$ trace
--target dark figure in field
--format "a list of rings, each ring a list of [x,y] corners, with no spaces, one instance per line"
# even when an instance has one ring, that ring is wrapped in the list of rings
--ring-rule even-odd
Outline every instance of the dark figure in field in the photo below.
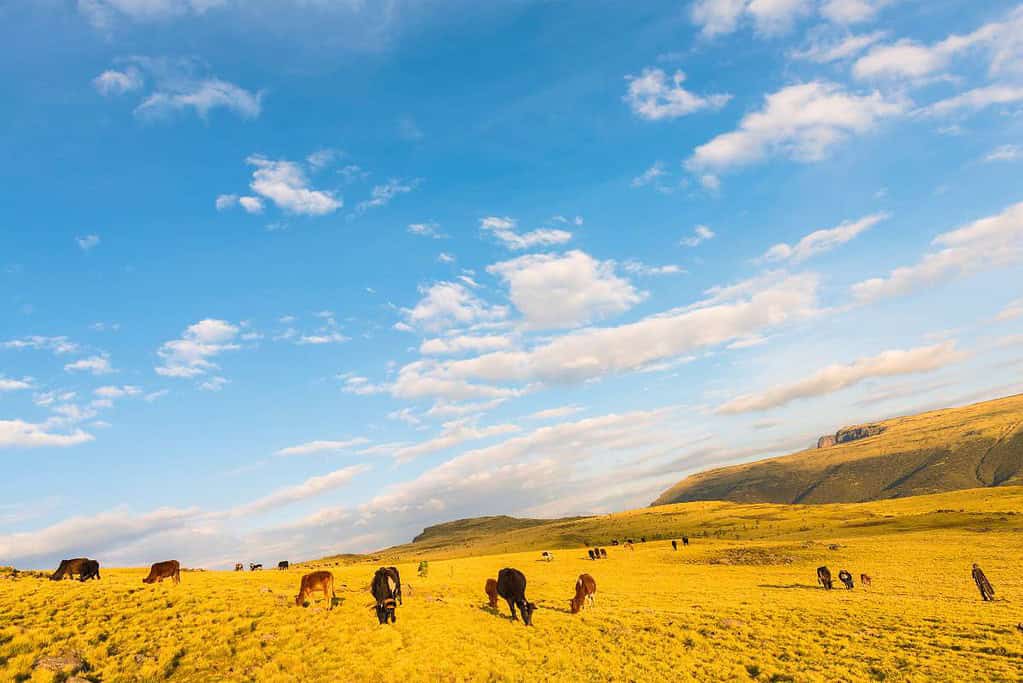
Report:
[[[832,576],[829,569],[825,566],[817,568],[817,579],[820,585],[821,585],[827,590],[831,590],[833,586]]]
[[[595,551],[592,549],[588,549],[588,555],[590,560],[594,560],[596,559],[595,555]]]
[[[76,558],[74,559],[62,560],[58,568],[50,578],[52,581],[61,580],[65,578],[73,578],[73,575],[78,575],[78,579],[83,582],[91,578],[100,579],[98,561],[85,558]]]
[[[853,578],[850,572],[844,569],[839,571],[838,577],[846,589],[853,589],[854,585]]]
[[[682,540],[683,542],[683,546],[687,548],[689,544],[689,540],[688,536],[683,536]]]
[[[618,540],[616,539],[612,539],[611,544],[613,546],[618,546],[619,544]]]
[[[606,559],[607,557],[606,549],[602,548],[599,549],[599,554],[601,559]]]
[[[152,564],[149,575],[141,581],[147,584],[159,582],[166,578],[172,579],[175,584],[180,583],[180,563],[176,560],[170,560]]]
[[[288,570],[290,566],[288,561],[280,561],[277,566],[278,570]]]
[[[871,577],[865,573],[861,573],[860,578],[861,585],[866,588],[871,586]]]
[[[673,551],[677,551],[678,547],[678,544],[676,540],[672,540],[671,543],[673,550]]]
[[[497,581],[491,578],[486,580],[485,588],[485,592],[488,598],[489,607],[496,610],[498,606],[498,598]]]
[[[497,589],[500,596],[506,600],[509,606],[513,620],[517,620],[516,611],[516,605],[522,614],[524,625],[532,626],[532,615],[537,606],[525,598],[526,578],[519,570],[511,568],[504,568],[499,572]]]
[[[330,572],[321,570],[304,575],[301,580],[299,592],[295,600],[297,606],[304,606],[311,594],[318,591],[322,591],[325,599],[328,603],[328,609],[332,609],[335,601],[334,582],[333,576]]]
[[[978,564],[974,563],[972,567],[972,576],[981,594],[983,601],[993,601],[995,592],[991,584],[984,573],[981,569]]]
[[[250,563],[249,565],[250,571],[253,571],[262,570],[263,566],[262,564],[258,563]]]
[[[379,624],[383,625],[389,621],[395,624],[396,618],[395,614],[397,603],[395,597],[395,590],[399,585],[395,580],[388,568],[381,567],[376,572],[371,584],[371,591],[375,601],[375,609]]]
[[[641,537],[640,541],[641,543],[645,543],[646,542],[646,538],[645,537]]]
[[[234,571],[238,572],[244,570],[244,565],[241,563],[236,563],[234,566]]]

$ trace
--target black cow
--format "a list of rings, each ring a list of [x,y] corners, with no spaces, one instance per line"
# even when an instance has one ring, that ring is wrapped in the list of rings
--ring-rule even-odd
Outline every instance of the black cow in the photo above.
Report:
[[[280,561],[277,566],[278,570],[288,570],[290,566],[289,562],[287,561]]]
[[[389,568],[381,567],[376,572],[371,584],[371,591],[375,601],[375,609],[379,624],[383,625],[389,621],[395,624],[396,618],[395,614],[397,603],[395,597],[395,590],[400,588],[400,583],[396,582]]]
[[[611,544],[613,546],[618,546],[619,544],[618,540],[616,539],[612,539]]]
[[[820,585],[821,585],[827,590],[831,590],[833,585],[832,576],[829,569],[825,566],[822,566],[817,569],[817,579]]]
[[[595,555],[595,553],[593,549],[588,549],[588,555],[590,560],[594,560],[597,559]]]
[[[523,573],[516,569],[510,568],[503,568],[498,575],[498,594],[506,600],[509,606],[513,620],[517,620],[516,611],[516,605],[522,614],[524,625],[532,626],[532,615],[536,608],[535,604],[527,601],[525,596],[526,578]]]
[[[250,563],[249,565],[250,571],[254,571],[261,570],[263,569],[263,565],[260,563]]]
[[[673,550],[673,551],[677,551],[678,547],[678,544],[676,540],[672,540],[671,543]]]
[[[683,546],[687,548],[689,544],[689,540],[688,536],[683,536],[682,540],[683,542]]]
[[[853,589],[854,585],[853,578],[850,572],[844,569],[839,571],[838,577],[846,589]]]
[[[645,537],[641,537],[640,541],[641,543],[645,543],[646,542],[646,538]]]

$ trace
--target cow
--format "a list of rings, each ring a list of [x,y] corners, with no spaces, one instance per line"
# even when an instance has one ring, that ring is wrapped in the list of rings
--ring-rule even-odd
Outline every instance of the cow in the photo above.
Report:
[[[852,574],[843,568],[839,573],[838,577],[846,589],[853,589],[854,586]]]
[[[983,601],[993,601],[995,592],[991,584],[977,563],[973,563],[971,574],[981,594]]]
[[[599,556],[595,554],[595,550],[593,549],[588,549],[588,555],[590,560],[595,560]]]
[[[827,590],[831,590],[833,585],[832,576],[829,569],[825,566],[822,566],[817,569],[817,579],[819,584]]]
[[[335,601],[334,580],[332,573],[328,571],[321,570],[309,573],[304,575],[301,580],[299,592],[294,600],[297,606],[304,606],[311,594],[318,591],[322,591],[325,599],[328,601],[328,609],[332,609]]]
[[[579,576],[575,586],[575,595],[570,601],[572,615],[577,613],[586,606],[593,606],[595,603],[596,583],[592,576],[584,573]]]
[[[261,570],[263,569],[263,565],[259,563],[250,563],[249,566],[250,571],[254,571]]]
[[[543,551],[542,554],[542,559],[548,562],[553,561],[554,559],[554,554],[548,551]]]
[[[645,537],[641,537],[640,542],[642,543],[646,543],[646,539]]]
[[[601,559],[606,559],[607,557],[606,549],[602,548],[599,548],[599,555]]]
[[[386,567],[386,568],[392,578],[395,585],[394,596],[397,599],[398,605],[403,605],[402,587],[401,584],[399,571],[395,566]]]
[[[635,551],[632,543],[631,540],[627,540],[624,545],[624,548],[631,551]]]
[[[864,573],[860,573],[860,580],[861,584],[864,588],[872,586],[871,585],[872,580],[870,576]]]
[[[85,558],[75,558],[61,561],[57,569],[49,578],[55,581],[64,579],[65,577],[73,579],[73,575],[78,575],[78,580],[83,582],[91,578],[100,579],[98,561]]]
[[[516,605],[522,614],[524,626],[532,626],[532,614],[536,609],[536,605],[525,598],[526,578],[522,572],[513,568],[503,568],[498,575],[497,586],[498,594],[508,602],[512,620],[517,620],[516,611]]]
[[[673,549],[673,551],[677,551],[678,547],[678,543],[677,540],[671,540],[671,545]]]
[[[244,571],[244,565],[241,563],[235,563],[234,566],[234,571],[238,572],[243,571]]]
[[[389,621],[394,624],[396,620],[395,612],[397,604],[395,597],[395,590],[400,588],[400,583],[396,582],[389,568],[381,567],[376,571],[371,584],[371,592],[375,601],[375,609],[379,624],[383,625]]]
[[[170,560],[166,561],[158,562],[152,565],[148,576],[142,580],[143,583],[148,584],[159,582],[166,578],[172,579],[175,584],[180,583],[180,563],[176,560]]]
[[[497,609],[498,605],[498,585],[495,579],[490,578],[486,580],[485,591],[488,598],[490,608]]]
[[[682,540],[683,544],[683,547],[688,547],[689,543],[689,539],[688,536],[683,536]]]
[[[618,540],[616,539],[612,539],[611,544],[613,546],[618,546],[619,544]]]
[[[277,566],[278,571],[279,570],[288,570],[290,566],[289,562],[285,560],[286,561],[280,561]]]

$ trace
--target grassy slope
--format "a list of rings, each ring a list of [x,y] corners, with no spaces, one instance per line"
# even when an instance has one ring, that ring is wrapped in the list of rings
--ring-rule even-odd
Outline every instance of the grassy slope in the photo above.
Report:
[[[653,505],[699,500],[727,500],[741,502],[810,503],[850,502],[902,497],[978,487],[1023,484],[1023,394],[964,407],[935,411],[883,421],[884,433],[858,441],[699,473],[686,478],[662,494]]]

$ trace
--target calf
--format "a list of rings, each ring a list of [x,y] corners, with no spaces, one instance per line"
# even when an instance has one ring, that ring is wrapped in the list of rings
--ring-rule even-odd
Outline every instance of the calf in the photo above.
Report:
[[[593,606],[595,603],[596,583],[592,576],[584,573],[579,576],[575,586],[575,595],[570,601],[572,615],[577,613],[586,606]]]
[[[238,572],[244,570],[244,565],[241,563],[236,563],[234,566],[234,571]]]
[[[290,566],[288,561],[280,561],[277,566],[278,570],[288,570]]]
[[[299,592],[295,600],[297,606],[304,606],[311,594],[318,591],[322,591],[325,599],[328,601],[328,610],[333,608],[335,599],[333,575],[328,571],[321,570],[309,573],[303,576],[301,580]]]
[[[532,615],[536,608],[535,604],[527,601],[525,596],[526,578],[523,573],[516,569],[510,568],[504,568],[498,573],[497,588],[498,594],[505,599],[509,606],[512,620],[517,620],[516,611],[516,605],[522,614],[524,625],[532,626]]]
[[[490,578],[486,580],[485,589],[486,594],[488,597],[489,607],[496,610],[498,606],[498,585],[495,579]]]
[[[861,573],[860,576],[861,585],[866,588],[871,586],[871,577],[865,573]]]
[[[395,590],[400,587],[400,583],[396,582],[388,568],[381,567],[376,572],[371,584],[371,592],[375,600],[375,608],[379,624],[383,625],[389,621],[394,624],[396,620],[395,612],[397,604],[395,597]]]
[[[554,554],[548,551],[543,551],[542,554],[542,559],[548,562],[552,561],[554,558]]]
[[[57,569],[49,578],[55,581],[67,578],[73,578],[77,574],[80,581],[84,581],[91,578],[100,579],[98,561],[87,559],[89,558],[75,558],[61,561]]]
[[[168,560],[170,561],[157,562],[152,565],[148,576],[142,580],[143,583],[148,584],[159,582],[166,578],[172,579],[175,584],[180,583],[180,563],[176,560]]]
[[[822,566],[817,569],[817,579],[819,584],[827,590],[831,590],[833,585],[832,576],[829,569],[825,566]]]

